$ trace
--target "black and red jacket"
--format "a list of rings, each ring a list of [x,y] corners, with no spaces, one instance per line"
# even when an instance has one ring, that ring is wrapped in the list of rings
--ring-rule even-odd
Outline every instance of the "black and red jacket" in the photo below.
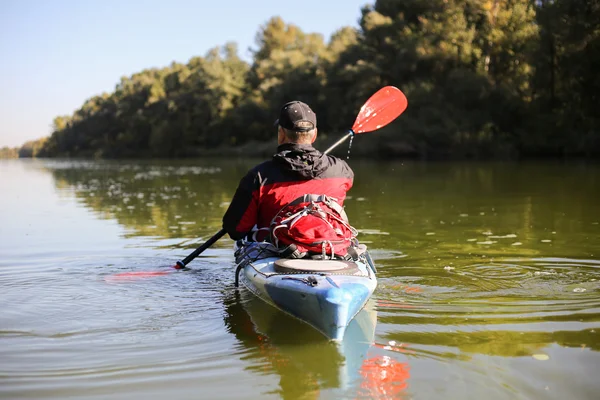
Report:
[[[243,238],[255,225],[259,228],[268,228],[273,218],[282,207],[304,194],[325,194],[336,199],[341,206],[348,190],[352,187],[354,174],[346,162],[333,156],[323,154],[310,145],[302,144],[287,143],[278,146],[277,152],[271,160],[261,163],[252,169],[242,178],[230,205],[223,218],[223,227],[234,241]]]

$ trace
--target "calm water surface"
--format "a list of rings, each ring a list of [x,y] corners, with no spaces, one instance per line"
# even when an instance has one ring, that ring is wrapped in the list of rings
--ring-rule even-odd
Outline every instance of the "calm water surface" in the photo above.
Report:
[[[357,179],[346,205],[352,224],[361,230],[359,238],[370,246],[379,270],[379,285],[369,306],[357,317],[340,346],[326,341],[318,333],[234,288],[232,241],[224,238],[181,272],[168,268],[220,229],[220,221],[240,177],[257,161],[115,162],[20,160],[0,160],[0,398],[15,399],[121,399],[256,399],[260,398],[313,399],[401,398],[412,399],[598,399],[600,359],[600,165],[548,163],[465,163],[371,162],[351,160]],[[158,270],[167,274],[132,280],[115,279],[114,273]]]

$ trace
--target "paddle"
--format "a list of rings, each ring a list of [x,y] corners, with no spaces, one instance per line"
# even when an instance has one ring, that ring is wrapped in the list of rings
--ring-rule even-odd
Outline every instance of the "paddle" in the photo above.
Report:
[[[359,134],[369,132],[380,129],[391,122],[404,112],[407,107],[407,98],[399,89],[393,86],[387,86],[382,88],[372,95],[361,108],[351,129],[339,140],[327,149],[324,154],[330,153],[334,149],[350,137]],[[225,229],[221,229],[202,245],[184,259],[176,263],[172,268],[179,269],[183,268],[227,233]],[[134,276],[139,277],[144,275],[142,271],[134,273],[127,273],[117,274],[113,276],[127,277]],[[158,275],[154,272],[150,272],[147,276],[153,276]]]
[[[359,134],[369,132],[380,129],[391,122],[404,112],[408,105],[406,96],[397,88],[393,86],[387,86],[382,88],[372,95],[361,108],[351,129],[344,136],[323,153],[327,154],[350,137]]]
[[[178,262],[172,267],[176,269],[181,269],[183,268],[199,255],[211,246],[223,236],[226,234],[226,230],[223,228],[219,231],[208,240],[204,244],[199,247],[192,253],[182,260]]]

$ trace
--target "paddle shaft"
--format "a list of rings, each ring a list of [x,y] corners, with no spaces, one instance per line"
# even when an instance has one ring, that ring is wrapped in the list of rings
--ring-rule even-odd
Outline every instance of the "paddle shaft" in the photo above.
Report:
[[[351,130],[349,130],[347,134],[346,134],[335,143],[326,150],[323,154],[327,154],[334,150],[336,147],[343,143],[350,137],[354,136],[356,134]]]
[[[184,259],[180,261],[177,261],[176,266],[173,268],[179,269],[183,268],[199,255],[211,246],[222,237],[226,234],[226,230],[223,228],[214,235],[202,245]]]

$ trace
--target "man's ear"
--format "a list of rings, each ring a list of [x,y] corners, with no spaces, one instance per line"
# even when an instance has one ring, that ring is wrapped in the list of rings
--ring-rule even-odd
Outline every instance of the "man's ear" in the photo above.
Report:
[[[311,141],[311,144],[314,143],[317,137],[317,130],[315,127],[315,132],[313,137]]]

